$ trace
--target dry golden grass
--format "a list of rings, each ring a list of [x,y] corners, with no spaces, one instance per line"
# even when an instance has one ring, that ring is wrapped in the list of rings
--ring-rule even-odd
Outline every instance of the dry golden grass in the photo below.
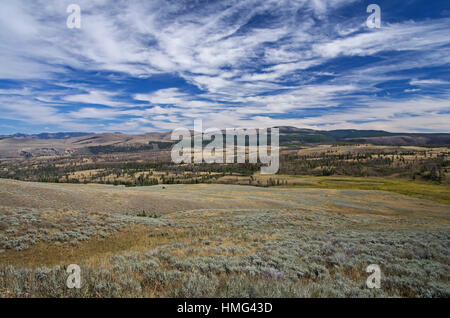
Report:
[[[235,238],[236,230],[229,226],[219,224],[204,231],[207,219],[193,218],[189,221],[196,223],[197,227],[190,229],[180,229],[169,227],[150,228],[143,225],[136,225],[128,226],[119,232],[105,238],[94,238],[86,242],[81,242],[74,246],[62,244],[58,242],[48,243],[41,242],[24,251],[7,250],[0,255],[0,265],[20,265],[30,267],[65,265],[73,263],[82,263],[90,267],[108,267],[108,260],[111,256],[125,252],[141,252],[153,249],[166,244],[179,243],[191,243],[191,248],[200,247],[199,239],[209,240],[211,233],[223,236],[220,246],[231,246],[238,245],[245,246],[249,243]],[[175,251],[174,255],[181,259],[195,255],[184,250]],[[212,255],[212,252],[199,249],[195,256],[205,256]],[[264,235],[264,239],[274,239],[278,235]],[[256,251],[257,246],[250,248],[251,253]],[[223,255],[229,255],[228,251],[224,251]],[[214,243],[211,247],[218,246]]]

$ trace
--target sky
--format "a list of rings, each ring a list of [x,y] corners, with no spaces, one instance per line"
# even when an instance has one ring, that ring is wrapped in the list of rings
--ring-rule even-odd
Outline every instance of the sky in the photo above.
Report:
[[[194,120],[202,118],[204,128],[259,128],[287,126],[324,130],[343,129],[372,129],[396,132],[450,132],[450,0],[305,0],[277,1],[149,0],[106,1],[102,0],[0,0],[0,134],[54,132],[65,131],[142,133],[171,130],[182,127],[192,128]],[[67,28],[67,7],[73,3],[81,7],[81,28]],[[371,3],[381,7],[381,28],[369,28],[366,21],[370,14],[366,9]]]

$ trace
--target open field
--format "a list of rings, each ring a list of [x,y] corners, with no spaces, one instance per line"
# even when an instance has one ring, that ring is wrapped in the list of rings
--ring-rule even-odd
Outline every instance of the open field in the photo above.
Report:
[[[255,174],[251,177],[235,176],[225,176],[217,179],[219,182],[224,183],[246,185],[264,185],[280,187],[299,188],[343,189],[366,190],[376,190],[387,191],[448,204],[450,204],[450,185],[444,184],[437,184],[421,182],[414,182],[390,178],[378,178],[344,177],[329,177],[307,176],[283,175],[267,175]]]
[[[349,184],[339,179],[317,179],[317,188],[290,186],[269,188],[248,186],[216,184],[181,185],[159,185],[148,187],[126,187],[122,186],[34,183],[0,179],[0,293],[2,297],[59,297],[66,296],[89,297],[203,297],[214,296],[237,297],[374,297],[389,296],[412,297],[450,297],[450,205],[385,191],[342,189],[341,183]],[[82,289],[72,291],[66,287],[66,266],[76,263],[82,268]],[[368,289],[365,284],[368,274],[364,271],[369,264],[379,264],[382,271],[381,289]]]

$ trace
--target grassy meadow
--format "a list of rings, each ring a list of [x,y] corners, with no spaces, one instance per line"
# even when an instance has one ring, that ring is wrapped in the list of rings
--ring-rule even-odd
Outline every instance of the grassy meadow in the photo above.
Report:
[[[341,179],[317,178],[315,187],[292,185],[276,187],[259,187],[239,185],[171,185],[129,188],[121,186],[29,183],[0,179],[0,296],[5,297],[450,297],[450,210],[449,205],[386,191],[354,189],[364,182],[341,185]],[[381,289],[367,289],[365,268],[371,264],[378,264],[382,271]],[[68,289],[66,268],[70,263],[81,266],[82,289]]]

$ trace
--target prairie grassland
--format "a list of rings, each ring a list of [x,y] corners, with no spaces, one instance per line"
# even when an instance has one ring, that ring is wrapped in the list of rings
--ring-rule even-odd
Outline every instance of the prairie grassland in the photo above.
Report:
[[[281,187],[268,188],[232,185],[173,185],[131,188],[97,185],[42,184],[0,180],[0,296],[5,297],[387,297],[450,297],[450,205],[383,191]],[[73,263],[81,265],[82,286],[79,290],[66,288],[66,267]],[[368,274],[364,271],[369,264],[378,264],[382,271],[381,289],[368,289],[365,284]]]
[[[387,191],[405,195],[434,201],[442,203],[450,204],[450,184],[435,184],[415,181],[414,182],[396,179],[369,177],[371,178],[353,177],[306,176],[284,175],[277,175],[273,176],[267,175],[256,174],[251,177],[235,176],[227,176],[219,178],[218,182],[246,185],[253,184],[251,185],[271,186],[293,188],[306,188],[339,189],[370,190]]]

